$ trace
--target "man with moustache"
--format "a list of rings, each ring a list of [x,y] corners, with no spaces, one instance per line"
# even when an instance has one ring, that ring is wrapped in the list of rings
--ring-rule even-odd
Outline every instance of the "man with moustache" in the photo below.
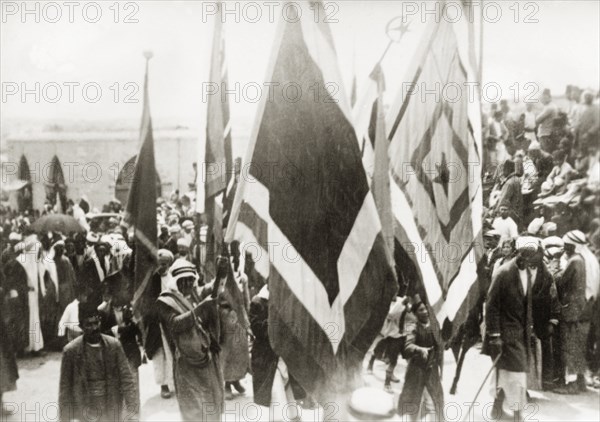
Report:
[[[112,337],[101,334],[101,324],[99,312],[94,304],[83,303],[79,305],[79,320],[83,335],[70,342],[64,349],[62,358],[59,391],[60,421],[107,421],[138,420],[139,410],[136,385],[127,358],[119,341]]]

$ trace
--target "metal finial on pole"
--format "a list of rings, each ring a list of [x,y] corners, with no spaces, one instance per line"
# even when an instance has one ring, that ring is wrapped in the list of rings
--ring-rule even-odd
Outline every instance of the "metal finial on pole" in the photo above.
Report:
[[[378,65],[384,58],[389,50],[392,44],[396,43],[400,43],[405,34],[409,32],[409,29],[411,21],[406,20],[404,16],[400,15],[393,18],[387,23],[385,31],[390,41],[389,42],[380,58],[377,62]],[[396,36],[391,35],[395,32],[399,34]],[[394,23],[400,21],[397,25],[393,26]]]
[[[149,61],[153,56],[153,52],[149,50],[147,50],[143,52],[143,56],[145,57],[146,61]]]

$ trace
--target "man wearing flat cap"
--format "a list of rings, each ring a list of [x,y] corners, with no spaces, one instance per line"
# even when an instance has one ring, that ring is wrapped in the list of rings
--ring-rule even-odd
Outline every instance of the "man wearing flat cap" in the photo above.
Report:
[[[495,399],[494,407],[497,415],[503,411],[510,416],[513,411],[516,420],[521,420],[523,410],[527,403],[527,375],[530,365],[534,359],[534,351],[531,346],[535,342],[534,319],[534,285],[547,284],[540,280],[547,272],[542,266],[539,252],[539,239],[531,237],[519,237],[516,242],[517,256],[507,263],[500,267],[493,280],[486,303],[486,333],[483,352],[489,353],[494,360],[499,356],[495,373]]]
[[[586,293],[586,264],[581,254],[577,253],[577,246],[586,243],[585,235],[576,229],[565,234],[562,239],[564,243],[564,253],[567,259],[567,263],[563,272],[557,275],[557,288],[559,300],[562,305],[560,323],[561,344],[562,356],[565,371],[564,378],[565,384],[556,390],[557,393],[566,394],[576,394],[587,390],[584,375],[586,368],[586,359],[585,355],[590,322],[591,309],[587,308]]]

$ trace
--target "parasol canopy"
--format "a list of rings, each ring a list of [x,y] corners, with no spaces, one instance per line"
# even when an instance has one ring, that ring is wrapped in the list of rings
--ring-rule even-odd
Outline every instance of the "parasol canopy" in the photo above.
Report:
[[[31,227],[34,231],[39,233],[48,232],[60,232],[64,234],[75,232],[85,232],[85,229],[72,216],[63,214],[51,214],[40,218],[33,223]]]
[[[4,191],[10,192],[11,191],[17,191],[30,184],[31,183],[25,180],[16,179],[3,184],[2,189]]]

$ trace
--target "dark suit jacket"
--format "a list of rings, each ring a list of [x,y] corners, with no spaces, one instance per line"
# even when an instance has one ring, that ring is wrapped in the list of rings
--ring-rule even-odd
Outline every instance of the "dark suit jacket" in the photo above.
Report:
[[[88,258],[83,263],[80,275],[79,285],[81,290],[83,288],[88,296],[87,301],[98,306],[102,303],[102,282],[98,273],[95,262],[92,258]],[[107,276],[109,270],[108,267],[105,271],[105,276]]]
[[[545,264],[541,264],[543,265],[538,269],[536,278],[532,287],[533,296],[532,300],[532,304],[534,332],[539,339],[548,337],[548,325],[551,319],[558,320],[560,315],[560,307],[553,278]]]
[[[106,411],[102,416],[103,420],[120,420],[123,416],[127,420],[136,420],[139,413],[137,388],[125,354],[119,342],[111,337],[102,335],[102,344],[107,376],[107,389],[108,397]],[[60,378],[59,399],[60,421],[69,421],[75,419],[84,420],[82,413],[83,409],[90,403],[85,370],[84,345],[83,336],[80,336],[65,346],[62,358]]]
[[[528,372],[528,358],[530,354],[531,337],[533,333],[533,323],[532,314],[527,313],[528,301],[521,282],[515,257],[513,259],[499,268],[491,287],[486,304],[486,342],[490,340],[490,335],[499,334],[503,342],[502,356],[498,362],[498,368],[516,372]],[[536,279],[542,270],[538,268]]]

